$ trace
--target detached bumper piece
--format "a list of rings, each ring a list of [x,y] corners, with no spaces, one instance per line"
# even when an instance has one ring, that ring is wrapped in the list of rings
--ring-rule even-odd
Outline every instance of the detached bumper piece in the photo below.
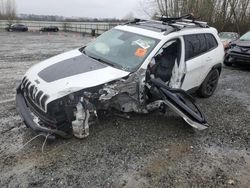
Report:
[[[69,138],[73,136],[68,134],[67,133],[60,130],[47,127],[43,126],[42,123],[38,122],[40,121],[38,117],[33,113],[27,105],[27,103],[25,100],[25,98],[20,86],[17,88],[16,101],[16,106],[19,113],[27,127],[31,128],[33,130],[38,133],[43,133],[53,135],[58,135],[64,138]]]
[[[161,80],[159,79],[151,79],[151,83],[160,91],[160,94],[165,104],[178,114],[191,126],[199,130],[203,130],[207,128],[208,128],[208,124],[204,115],[199,108],[194,102],[194,99],[188,94],[183,90],[170,88]]]

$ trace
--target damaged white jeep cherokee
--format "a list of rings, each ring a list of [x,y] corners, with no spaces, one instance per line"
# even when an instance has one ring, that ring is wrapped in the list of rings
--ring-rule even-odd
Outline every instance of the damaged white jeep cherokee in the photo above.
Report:
[[[193,99],[186,91],[196,91],[202,97],[210,97],[215,91],[221,71],[224,54],[224,49],[215,29],[209,27],[206,23],[182,18],[163,18],[159,21],[138,19],[117,27],[103,34],[87,46],[56,56],[37,64],[28,70],[17,90],[16,101],[17,108],[26,125],[39,133],[67,138],[74,135],[79,138],[83,138],[89,135],[89,125],[97,119],[98,115],[111,109],[117,110],[123,113],[127,112],[148,113],[157,109],[166,110],[167,106],[181,116],[189,125],[200,130],[208,127],[205,117],[195,104]]]

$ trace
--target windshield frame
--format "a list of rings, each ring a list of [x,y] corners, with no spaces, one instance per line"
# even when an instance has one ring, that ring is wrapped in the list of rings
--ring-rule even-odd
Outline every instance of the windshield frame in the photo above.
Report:
[[[102,57],[100,59],[98,55],[98,57],[92,56],[94,54],[86,54],[86,53],[85,49],[90,45],[94,43],[97,40],[95,40],[84,47],[81,51],[83,53],[91,58],[98,60],[99,59],[101,63],[103,63],[115,68],[125,71],[130,72],[132,73],[137,71],[142,65],[149,56],[159,43],[161,40],[156,38],[150,37],[146,35],[140,34],[133,32],[127,31],[120,29],[114,28],[106,32],[108,32],[112,30],[122,31],[121,32],[133,34],[138,36],[145,37],[149,39],[151,39],[155,41],[155,43],[152,47],[151,49],[145,57],[143,57],[138,65],[130,69],[127,69],[121,65],[115,62],[114,62]],[[106,62],[108,63],[105,63]]]

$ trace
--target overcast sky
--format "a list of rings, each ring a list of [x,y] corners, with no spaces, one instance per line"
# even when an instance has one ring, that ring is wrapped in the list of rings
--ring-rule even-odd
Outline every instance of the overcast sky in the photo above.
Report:
[[[16,0],[18,13],[32,14],[49,15],[56,15],[70,17],[74,16],[81,17],[88,17],[107,18],[111,18],[115,17],[118,18],[122,18],[130,12],[134,12],[136,16],[138,13],[140,0]]]

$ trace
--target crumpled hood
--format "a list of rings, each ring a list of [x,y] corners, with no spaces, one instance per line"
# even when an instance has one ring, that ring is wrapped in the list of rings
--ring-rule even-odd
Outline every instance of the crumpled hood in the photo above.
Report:
[[[130,74],[130,72],[123,71],[99,62],[83,54],[77,49],[76,49],[51,58],[35,65],[26,72],[25,76],[31,83],[31,85],[35,85],[38,91],[42,91],[49,96],[46,105],[50,102],[57,99],[65,96],[73,92],[79,91],[86,88],[90,88],[96,86],[118,79],[122,78]]]
[[[241,47],[250,47],[250,41],[242,41],[238,40],[232,43],[234,44]]]

